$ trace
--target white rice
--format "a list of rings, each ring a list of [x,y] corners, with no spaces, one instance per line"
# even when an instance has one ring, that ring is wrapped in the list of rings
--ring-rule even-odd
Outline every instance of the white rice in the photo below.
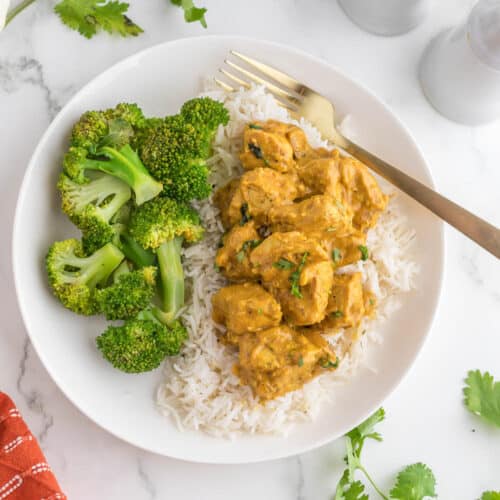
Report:
[[[301,389],[264,404],[254,398],[249,387],[241,385],[232,370],[238,354],[217,342],[216,327],[211,318],[211,296],[227,282],[215,269],[214,261],[220,239],[224,231],[218,216],[218,211],[210,200],[197,204],[206,230],[205,238],[199,243],[184,250],[184,266],[188,284],[190,300],[182,317],[190,335],[179,357],[166,360],[164,367],[164,380],[157,391],[157,404],[163,413],[173,418],[180,429],[199,430],[215,436],[233,437],[241,433],[257,433],[286,434],[295,423],[315,418],[326,401],[331,401],[335,395],[334,386],[348,378],[362,362],[369,342],[380,340],[377,329],[398,306],[398,295],[411,289],[417,266],[410,259],[408,250],[414,238],[414,233],[398,210],[394,196],[386,212],[381,216],[377,225],[369,232],[367,245],[370,250],[370,260],[343,268],[342,272],[361,271],[367,287],[376,295],[379,304],[377,319],[364,322],[360,330],[340,332],[331,341],[343,358],[337,371],[316,378]],[[210,164],[213,170],[212,182],[217,188],[242,172],[238,157],[241,150],[243,127],[250,121],[273,119],[296,124],[261,86],[228,94],[216,89],[203,93],[225,103],[231,118],[228,126],[218,131]],[[298,124],[305,132],[313,147],[329,147],[311,124],[301,120]]]

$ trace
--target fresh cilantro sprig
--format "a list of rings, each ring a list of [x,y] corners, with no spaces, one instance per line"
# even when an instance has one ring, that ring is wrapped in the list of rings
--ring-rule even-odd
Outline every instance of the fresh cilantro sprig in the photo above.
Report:
[[[182,8],[184,12],[184,17],[185,21],[189,23],[199,21],[201,25],[205,28],[207,28],[207,22],[206,24],[205,14],[208,10],[205,8],[199,8],[194,5],[192,0],[171,0],[171,3]]]
[[[128,4],[116,1],[94,0],[61,0],[54,8],[63,23],[75,30],[87,38],[91,38],[101,29],[111,34],[115,33],[124,37],[129,36],[136,36],[143,32],[141,28],[125,15],[129,6]]]
[[[464,396],[464,401],[467,408],[473,413],[479,416],[488,422],[492,424],[500,427],[500,381],[495,381],[492,375],[487,372],[482,373],[478,370],[473,371],[469,371],[465,381],[466,385],[463,390]]]
[[[436,481],[433,473],[429,467],[421,463],[417,463],[407,467],[398,474],[395,485],[390,492],[390,498],[401,500],[420,500],[427,497],[436,498],[435,486]]]
[[[126,14],[130,4],[114,0],[61,0],[55,5],[54,9],[63,23],[72,29],[77,31],[86,38],[91,38],[97,33],[102,30],[112,34],[117,34],[124,37],[131,36],[137,36],[143,32],[142,28],[129,18]],[[171,4],[183,8],[185,21],[189,23],[199,21],[203,27],[207,27],[205,16],[207,9],[194,6],[193,0],[170,0]],[[24,0],[11,9],[7,15],[5,25],[9,24],[13,19],[36,0]]]
[[[361,462],[361,454],[366,440],[371,439],[382,442],[381,434],[374,427],[385,419],[385,411],[381,408],[355,428],[346,434],[346,459],[347,466],[336,488],[334,500],[368,500],[368,496],[365,492],[365,485],[360,481],[355,479],[355,473],[360,470],[382,499],[387,500],[391,499],[400,500],[422,500],[436,497],[435,486],[436,482],[433,473],[426,465],[419,463],[408,466],[397,475],[396,482],[388,496],[378,487]]]

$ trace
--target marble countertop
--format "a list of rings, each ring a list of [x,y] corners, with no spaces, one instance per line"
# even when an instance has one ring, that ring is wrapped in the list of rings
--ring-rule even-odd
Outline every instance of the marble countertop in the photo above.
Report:
[[[424,152],[440,191],[495,224],[500,226],[500,122],[478,129],[457,125],[438,115],[424,99],[415,76],[418,60],[429,39],[443,28],[461,20],[474,2],[470,0],[443,0],[434,3],[433,15],[411,33],[397,38],[378,38],[361,31],[348,20],[334,0],[203,0],[209,10],[207,31],[196,24],[186,25],[166,0],[131,1],[131,15],[146,31],[136,39],[120,39],[102,35],[89,41],[64,27],[51,11],[54,1],[42,0],[18,17],[0,36],[0,293],[3,317],[0,326],[0,389],[8,393],[15,401],[42,446],[62,486],[70,499],[166,499],[225,499],[320,500],[330,498],[343,466],[341,440],[298,457],[254,465],[218,466],[191,464],[160,457],[137,449],[109,435],[81,414],[55,386],[31,347],[17,307],[11,269],[10,242],[16,197],[26,165],[42,133],[66,101],[91,78],[126,56],[157,43],[181,37],[209,34],[237,34],[278,41],[295,46],[327,60],[367,85],[386,102],[407,125]],[[500,490],[500,431],[486,426],[465,411],[460,400],[463,379],[468,369],[479,368],[500,376],[500,267],[495,259],[450,228],[446,229],[446,271],[442,298],[432,334],[414,369],[385,404],[388,420],[380,426],[385,442],[366,445],[366,464],[387,491],[398,469],[421,460],[434,468],[441,499],[474,500],[486,489]]]

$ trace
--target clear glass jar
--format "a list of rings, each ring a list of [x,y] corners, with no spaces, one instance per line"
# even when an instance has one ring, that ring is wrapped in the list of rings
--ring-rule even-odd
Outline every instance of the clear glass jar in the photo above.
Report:
[[[465,23],[457,27],[444,31],[431,41],[422,58],[419,71],[421,85],[424,93],[432,105],[441,113],[450,119],[468,125],[477,125],[490,122],[500,117],[500,0],[480,0],[472,10]]]
[[[430,10],[431,0],[339,0],[340,5],[344,11],[351,19],[354,22],[362,28],[372,33],[379,35],[391,36],[405,33],[414,28],[424,20]]]

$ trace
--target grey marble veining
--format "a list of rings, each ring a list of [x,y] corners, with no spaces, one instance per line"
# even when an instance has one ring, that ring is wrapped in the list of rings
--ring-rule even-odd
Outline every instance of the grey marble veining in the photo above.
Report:
[[[72,499],[105,498],[212,500],[235,498],[243,500],[329,500],[344,466],[341,440],[298,457],[261,464],[226,466],[190,464],[150,454],[115,439],[83,416],[56,388],[30,344],[15,301],[10,254],[11,234],[16,198],[26,164],[41,135],[62,106],[87,81],[127,55],[165,40],[204,34],[239,34],[287,43],[326,59],[368,86],[392,107],[411,131],[426,156],[439,190],[499,226],[500,123],[476,129],[456,125],[439,116],[426,102],[416,80],[416,64],[428,40],[445,26],[458,23],[474,0],[444,0],[435,3],[431,17],[416,30],[400,38],[377,38],[360,31],[346,18],[334,0],[257,0],[253,1],[199,0],[208,7],[208,30],[184,24],[179,13],[164,0],[131,1],[131,16],[146,30],[142,36],[128,40],[101,35],[89,41],[63,27],[51,10],[53,1],[37,2],[0,35],[0,242],[0,300],[2,316],[0,323],[0,389],[6,391],[15,401],[40,442],[63,487]],[[384,489],[388,490],[397,471],[407,464],[422,460],[434,468],[441,499],[471,500],[487,489],[500,489],[497,465],[500,460],[500,435],[464,411],[461,402],[461,382],[468,368],[488,369],[500,377],[498,354],[500,347],[500,267],[494,259],[451,229],[447,229],[447,263],[443,297],[431,336],[414,369],[386,403],[387,421],[381,425],[384,441],[366,446],[366,464]]]

